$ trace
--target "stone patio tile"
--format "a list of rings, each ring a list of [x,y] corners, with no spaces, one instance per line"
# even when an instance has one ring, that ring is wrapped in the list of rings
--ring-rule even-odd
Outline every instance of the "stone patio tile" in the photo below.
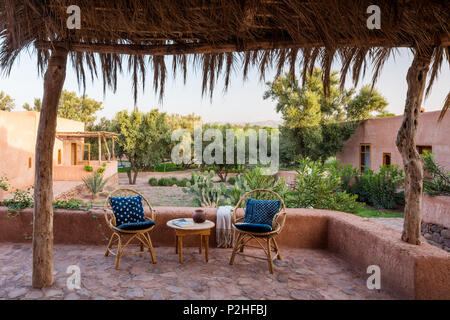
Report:
[[[282,249],[283,261],[274,260],[275,273],[270,275],[266,262],[237,255],[234,267],[229,265],[231,250],[212,248],[210,252],[211,259],[207,264],[195,248],[187,248],[185,261],[182,265],[178,263],[178,257],[172,248],[166,247],[154,248],[158,262],[154,266],[147,255],[123,257],[118,271],[114,267],[114,257],[104,257],[104,247],[96,246],[54,245],[55,284],[51,287],[40,290],[31,288],[31,269],[32,259],[31,244],[0,244],[0,299],[65,299],[69,300],[88,299],[146,299],[150,300],[173,299],[231,299],[235,300],[256,299],[391,299],[395,298],[386,292],[367,289],[365,276],[353,270],[352,266],[345,261],[324,250],[293,249]],[[66,271],[69,265],[79,265],[81,270],[81,289],[69,290],[66,285],[68,275]],[[262,254],[254,249],[247,249],[246,254]]]

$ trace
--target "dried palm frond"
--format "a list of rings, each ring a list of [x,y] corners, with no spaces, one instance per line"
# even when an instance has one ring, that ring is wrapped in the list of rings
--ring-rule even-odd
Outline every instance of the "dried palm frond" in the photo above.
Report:
[[[22,50],[29,49],[36,52],[38,71],[41,75],[47,64],[52,46],[63,45],[70,51],[70,60],[80,85],[85,88],[87,76],[93,79],[99,76],[103,77],[103,89],[117,90],[117,76],[126,69],[131,75],[133,93],[136,101],[139,87],[144,89],[148,71],[153,72],[153,88],[162,99],[167,72],[165,54],[172,55],[172,74],[182,73],[185,82],[189,63],[194,71],[199,70],[203,71],[202,92],[212,96],[215,85],[220,75],[224,75],[225,91],[229,85],[231,71],[240,69],[246,79],[250,67],[257,67],[260,79],[264,79],[266,70],[274,66],[277,76],[286,69],[291,73],[295,73],[295,63],[299,60],[303,79],[312,72],[316,64],[322,66],[324,87],[327,92],[332,63],[338,57],[341,63],[341,85],[342,89],[349,71],[355,86],[364,74],[369,64],[373,64],[373,84],[376,81],[385,62],[394,53],[396,47],[411,47],[418,51],[431,45],[434,49],[431,71],[427,92],[429,92],[443,64],[450,61],[449,49],[450,35],[448,1],[436,0],[379,0],[375,3],[380,7],[382,22],[381,29],[370,30],[366,25],[367,7],[373,4],[371,0],[334,0],[312,1],[286,0],[153,0],[0,0],[0,69],[7,75]],[[78,5],[81,10],[81,29],[68,29],[66,23],[67,16],[66,10],[69,5]],[[159,48],[158,54],[152,53],[146,58],[142,48]]]

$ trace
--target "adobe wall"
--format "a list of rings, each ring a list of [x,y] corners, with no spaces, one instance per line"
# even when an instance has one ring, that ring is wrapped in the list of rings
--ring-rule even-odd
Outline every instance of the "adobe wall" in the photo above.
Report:
[[[25,188],[33,184],[34,178],[34,161],[36,137],[38,122],[35,112],[10,112],[0,111],[0,176],[8,176],[11,191],[17,188]],[[31,168],[28,166],[31,159]]]
[[[370,169],[377,170],[383,163],[383,153],[391,153],[391,162],[403,167],[402,159],[395,144],[398,130],[403,120],[403,116],[393,116],[395,117],[376,118],[363,121],[356,129],[354,134],[350,138],[344,145],[344,149],[335,155],[343,164],[350,164],[356,168],[360,168],[360,143],[371,143],[370,165]],[[431,146],[437,162],[447,170],[450,170],[450,142],[448,138],[450,135],[450,114],[447,114],[441,122],[438,122],[440,111],[420,113],[419,122],[416,138],[416,145]]]
[[[68,166],[54,166],[53,177],[53,181],[82,181],[82,178],[86,177],[95,172],[100,168],[105,168],[104,176],[108,178],[112,176],[117,173],[117,161],[103,162],[106,163],[106,168],[101,165],[95,163],[97,162],[91,162],[91,167],[93,168],[93,172],[89,172],[84,169],[84,165]]]
[[[328,211],[330,217],[328,231],[328,249],[338,254],[348,261],[362,269],[364,274],[370,264],[380,266],[381,274],[381,287],[385,286],[407,298],[414,299],[450,299],[450,254],[427,243],[423,243],[418,246],[409,244],[401,241],[401,233],[365,218],[358,219],[351,215]]]
[[[450,196],[431,196],[424,194],[422,198],[422,220],[421,231],[423,235],[431,244],[450,252]]]
[[[110,235],[110,231],[106,226],[103,210],[94,210],[90,213],[80,211],[56,210],[54,216],[54,243],[69,244],[95,244],[100,245],[105,243],[103,234]],[[327,216],[307,213],[290,216],[290,222],[283,231],[278,240],[280,246],[289,247],[316,248],[326,248],[327,228],[328,223]],[[169,220],[178,218],[189,217],[196,208],[186,207],[156,207],[157,212],[156,221],[156,226],[152,232],[152,240],[155,246],[169,246],[174,245],[174,231],[165,225]],[[32,209],[26,209],[14,218],[7,218],[7,208],[0,208],[0,242],[24,242],[23,233],[32,234]],[[216,223],[216,208],[206,208],[207,218]],[[187,238],[183,243],[188,246],[197,246],[199,241]],[[215,232],[211,232],[210,245],[215,247]],[[237,215],[243,215],[242,211]]]
[[[24,111],[10,112],[0,111],[0,176],[8,176],[11,191],[17,188],[23,189],[34,184],[35,162],[35,147],[40,113],[32,111]],[[77,121],[59,118],[57,120],[57,131],[61,132],[84,131],[84,123]],[[60,139],[55,139],[53,162],[56,165],[58,161],[58,150],[61,149],[64,160],[64,152],[63,143]]]

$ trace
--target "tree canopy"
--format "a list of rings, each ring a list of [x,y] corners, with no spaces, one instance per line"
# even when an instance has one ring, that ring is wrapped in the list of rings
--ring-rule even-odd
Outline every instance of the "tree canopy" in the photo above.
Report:
[[[58,109],[58,116],[64,118],[75,120],[83,122],[87,125],[94,122],[96,118],[95,113],[98,111],[103,109],[102,103],[90,98],[86,95],[78,97],[75,92],[70,92],[66,90],[63,90],[61,96]]]
[[[34,98],[34,103],[32,108],[28,103],[25,103],[23,106],[23,108],[28,111],[33,111],[40,112],[42,108],[42,103],[40,98]]]
[[[119,155],[125,155],[129,161],[134,174],[133,178],[130,171],[127,172],[130,184],[135,184],[139,170],[145,170],[162,162],[170,153],[171,138],[169,125],[165,113],[160,113],[156,108],[147,113],[136,111],[130,113],[126,110],[118,112],[113,122],[116,131],[120,134],[117,141],[119,149]]]
[[[102,102],[97,101],[88,97],[87,95],[77,96],[76,92],[71,92],[63,89],[59,102],[58,109],[58,117],[79,121],[83,122],[87,126],[93,124],[96,119],[95,113],[103,109]],[[28,111],[33,111],[40,112],[42,107],[41,99],[35,97],[33,106],[31,106],[27,103],[23,104],[23,108]]]
[[[347,107],[347,118],[355,120],[362,120],[374,117],[375,112],[377,117],[384,116],[389,114],[386,110],[387,102],[379,93],[376,89],[372,89],[370,86],[366,85],[361,88],[359,93],[351,100]]]
[[[327,96],[325,93],[322,79],[324,75],[320,68],[315,68],[310,76],[306,77],[305,81],[300,85],[295,77],[287,74],[283,77],[279,77],[272,82],[267,83],[268,89],[264,94],[264,99],[271,99],[276,101],[276,111],[281,113],[285,124],[281,127],[280,160],[285,164],[293,164],[299,157],[309,157],[315,160],[320,158],[324,159],[334,154],[342,149],[344,143],[354,131],[359,120],[372,117],[376,114],[387,114],[386,110],[387,102],[375,89],[371,90],[370,86],[363,86],[356,96],[354,89],[343,89],[339,86],[340,81],[338,72],[332,72],[330,78],[330,86]]]
[[[9,96],[9,95],[2,91],[0,93],[0,110],[3,111],[12,111],[15,107],[14,99]]]

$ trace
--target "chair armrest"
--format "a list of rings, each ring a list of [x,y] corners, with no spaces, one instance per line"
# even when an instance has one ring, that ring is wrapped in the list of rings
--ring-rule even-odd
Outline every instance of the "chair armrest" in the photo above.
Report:
[[[108,224],[113,227],[116,227],[116,220],[114,214],[111,209],[107,208],[103,208],[105,215],[105,219]]]
[[[155,222],[156,222],[156,211],[157,210],[153,209],[151,211],[151,220]]]
[[[234,213],[235,208],[232,208],[230,211],[230,212],[232,219],[232,224],[234,224],[239,221],[243,219],[243,217],[236,217],[235,212]]]
[[[284,211],[279,211],[274,217],[272,222],[272,226],[273,230],[277,230],[279,226],[280,231],[283,226],[284,225],[286,212]],[[284,220],[281,223],[278,221],[280,217]]]
[[[244,217],[239,217],[241,218],[236,218],[234,222],[234,224],[244,219],[242,218]]]

